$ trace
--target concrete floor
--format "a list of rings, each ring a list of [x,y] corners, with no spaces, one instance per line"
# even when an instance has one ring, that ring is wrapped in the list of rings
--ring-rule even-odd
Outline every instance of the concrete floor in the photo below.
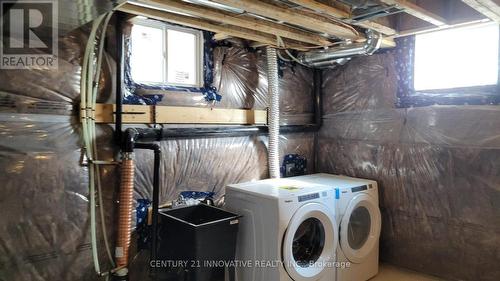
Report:
[[[385,264],[381,264],[379,268],[379,274],[369,281],[442,281],[442,279],[435,277],[416,272],[405,269],[400,268],[390,265]]]

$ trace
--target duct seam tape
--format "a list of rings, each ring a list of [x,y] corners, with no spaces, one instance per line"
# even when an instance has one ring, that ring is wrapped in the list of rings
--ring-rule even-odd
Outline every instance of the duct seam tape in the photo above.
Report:
[[[115,250],[115,257],[118,257],[119,258],[124,256],[124,251],[123,247],[116,247]]]

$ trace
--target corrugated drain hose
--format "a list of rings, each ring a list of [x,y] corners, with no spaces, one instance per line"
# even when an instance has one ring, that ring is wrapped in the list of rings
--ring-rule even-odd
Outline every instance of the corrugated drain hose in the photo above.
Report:
[[[116,263],[118,267],[125,267],[128,265],[129,251],[131,240],[132,217],[133,201],[134,177],[134,165],[133,152],[125,152],[123,155],[121,170],[121,185],[119,199],[119,217],[117,245],[116,244],[115,253]]]
[[[280,116],[279,107],[279,91],[278,68],[276,49],[269,46],[266,48],[267,64],[268,90],[269,103],[268,118],[269,135],[268,156],[268,161],[270,178],[280,178],[279,157],[279,120]]]

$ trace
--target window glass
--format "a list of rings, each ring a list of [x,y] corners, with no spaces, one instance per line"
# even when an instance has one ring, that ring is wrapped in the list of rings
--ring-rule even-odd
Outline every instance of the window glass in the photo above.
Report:
[[[457,88],[490,85],[496,85],[498,81],[499,30],[499,26],[490,24],[480,26],[445,30],[416,36],[415,57],[415,74],[414,87],[416,91],[425,90],[452,89]]]
[[[130,59],[131,75],[133,80],[138,83],[164,83],[165,69],[164,38],[163,29],[160,27],[154,27],[134,24],[131,33],[131,54]]]
[[[203,87],[203,36],[201,31],[171,25],[149,20],[138,19],[133,22],[131,35],[130,64],[130,72],[132,80],[137,83],[148,84],[157,84],[161,86],[199,87]]]
[[[168,54],[167,58],[167,69],[168,77],[167,79],[168,83],[190,85],[196,86],[198,80],[199,44],[197,43],[198,39],[196,34],[171,29],[167,31],[167,50]]]

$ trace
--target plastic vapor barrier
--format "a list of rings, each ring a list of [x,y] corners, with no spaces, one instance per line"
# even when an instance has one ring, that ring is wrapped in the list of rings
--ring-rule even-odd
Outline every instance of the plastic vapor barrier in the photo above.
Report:
[[[324,124],[320,132],[318,143],[318,171],[378,180],[382,220],[381,248],[380,254],[383,261],[453,280],[500,280],[500,189],[500,106],[483,105],[467,106],[430,106],[414,108],[396,108],[398,83],[397,60],[402,51],[398,49],[393,51],[368,57],[354,59],[343,67],[324,73]]]
[[[221,102],[207,102],[203,94],[199,92],[181,91],[167,91],[159,89],[136,88],[132,95],[137,96],[129,100],[138,100],[144,96],[162,96],[155,104],[162,105],[210,107],[252,109],[264,109],[268,108],[267,87],[267,74],[265,64],[265,55],[263,50],[249,50],[237,46],[219,46],[214,48],[213,77],[213,86],[221,97]],[[311,70],[301,66],[287,64],[280,67],[280,92],[281,124],[294,125],[313,123],[314,114],[313,95],[313,74]]]
[[[43,280],[99,280],[94,272],[90,247],[90,233],[88,172],[83,155],[78,115],[81,62],[89,28],[82,28],[59,40],[59,69],[55,71],[31,70],[0,70],[0,178],[2,194],[0,209],[0,280],[18,281]],[[162,203],[176,198],[179,192],[185,190],[214,190],[218,199],[222,197],[221,189],[227,184],[268,177],[267,166],[267,137],[246,137],[174,140],[160,142],[162,150],[160,199]],[[264,78],[262,54],[233,47],[216,47],[214,53],[217,62],[215,82],[223,76],[222,102],[214,106],[245,108],[265,108],[265,80],[256,84],[245,74],[248,70],[239,66],[239,59],[250,60],[248,67],[253,75]],[[288,115],[312,113],[312,82],[312,74],[305,69],[284,68],[284,75],[280,82],[284,86],[283,95],[294,98],[282,103]],[[104,165],[101,171],[105,217],[110,242],[113,247],[116,221],[115,213],[119,179],[117,165]],[[153,171],[153,152],[146,150],[136,150],[135,199],[151,198]],[[286,154],[297,153],[308,158],[310,172],[314,172],[314,133],[281,135],[281,159]],[[113,125],[98,125],[98,160],[117,160],[117,148],[113,143]],[[102,87],[98,100],[102,102],[113,100],[115,64],[111,55],[107,53],[103,64]],[[131,280],[146,280],[148,251],[137,253],[132,250]],[[162,103],[189,106],[208,106],[204,99],[193,98],[192,93],[168,93]],[[104,250],[102,234],[99,229],[98,238],[101,267],[104,271],[110,267]],[[234,63],[221,64],[220,55],[225,53],[234,54]],[[252,99],[260,100],[255,106],[241,102]],[[143,255],[146,267],[137,267]],[[308,82],[303,85],[297,77]]]

